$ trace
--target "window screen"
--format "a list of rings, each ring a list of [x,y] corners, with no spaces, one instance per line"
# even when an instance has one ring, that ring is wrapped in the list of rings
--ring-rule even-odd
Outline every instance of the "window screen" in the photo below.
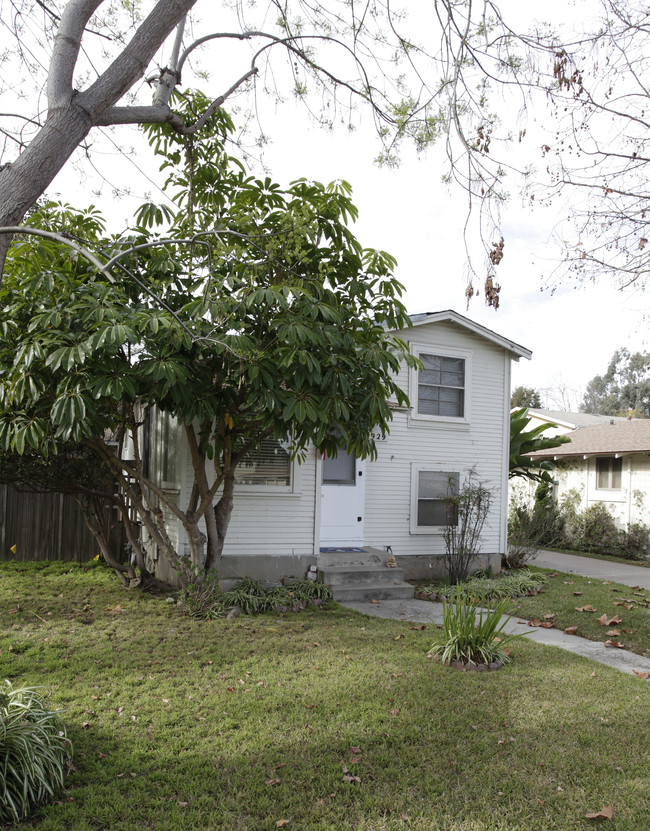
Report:
[[[424,367],[418,372],[418,410],[419,414],[453,417],[464,417],[465,376],[465,360],[461,358],[450,357],[421,353],[419,357]]]

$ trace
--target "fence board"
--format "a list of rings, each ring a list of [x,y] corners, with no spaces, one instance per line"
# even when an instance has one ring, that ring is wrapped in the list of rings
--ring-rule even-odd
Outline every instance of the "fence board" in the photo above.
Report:
[[[87,562],[100,552],[92,534],[86,526],[82,510],[74,497],[67,495],[19,490],[10,485],[0,485],[0,560],[47,561],[55,560]],[[118,560],[123,560],[123,537],[121,523],[117,522],[114,509],[107,503],[102,521],[109,532],[112,553]],[[10,549],[15,545],[16,551],[15,555]]]

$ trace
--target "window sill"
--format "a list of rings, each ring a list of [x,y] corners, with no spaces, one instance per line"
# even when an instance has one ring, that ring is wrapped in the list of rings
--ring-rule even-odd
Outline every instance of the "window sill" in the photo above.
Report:
[[[420,414],[412,410],[409,416],[409,424],[416,427],[436,427],[436,426],[458,430],[469,430],[471,426],[469,420],[462,418],[436,416]]]

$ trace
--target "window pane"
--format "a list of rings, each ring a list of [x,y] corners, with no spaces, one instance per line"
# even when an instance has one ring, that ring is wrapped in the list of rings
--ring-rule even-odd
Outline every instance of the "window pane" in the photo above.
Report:
[[[339,450],[336,456],[330,456],[326,455],[323,459],[322,478],[323,484],[354,485],[356,473],[356,458],[354,454],[349,455],[343,450]]]
[[[597,489],[620,490],[622,481],[622,458],[596,458]]]
[[[161,458],[160,471],[163,482],[176,484],[177,471],[176,466],[178,433],[177,422],[175,417],[165,412],[160,412],[160,448]]]
[[[418,382],[418,412],[425,415],[434,415],[459,418],[464,416],[465,359],[424,354],[418,356],[425,367],[419,371]]]
[[[441,526],[457,523],[457,508],[449,502],[449,496],[458,493],[459,479],[459,474],[441,471],[418,471],[417,526]]]
[[[286,449],[275,439],[271,438],[262,439],[260,447],[250,450],[237,467],[235,474],[235,482],[240,485],[260,485],[289,486],[291,481],[290,476],[290,456]]]

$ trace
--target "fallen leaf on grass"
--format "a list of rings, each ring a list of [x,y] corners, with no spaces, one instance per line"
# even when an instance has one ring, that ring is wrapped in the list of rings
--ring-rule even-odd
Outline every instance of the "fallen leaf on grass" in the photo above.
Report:
[[[556,615],[556,613],[548,613],[550,614],[545,614],[544,617],[545,620],[552,620]]]
[[[350,753],[357,755],[362,753],[362,751],[360,747],[356,746],[350,746],[349,749]]]
[[[280,828],[290,823],[288,819],[281,819],[276,822],[276,827]]]
[[[606,626],[610,626],[613,624],[624,622],[622,621],[624,620],[617,615],[611,618],[608,618],[607,614],[604,614],[596,620],[602,625]]]
[[[644,680],[647,680],[650,676],[650,672],[646,671],[643,671],[633,670],[634,674],[638,677]]]
[[[188,803],[189,802],[182,801],[178,801],[178,805],[183,808],[187,807]]]
[[[564,633],[572,635],[576,634],[578,627],[576,626],[570,626],[564,629]]]
[[[575,610],[579,612],[592,612],[596,611],[595,607],[589,604],[586,605],[581,607],[575,607]]]
[[[409,627],[412,630],[422,630],[426,629],[426,624],[421,624],[423,625],[413,625]]]
[[[623,649],[625,648],[624,644],[619,642],[615,640],[607,640],[604,644],[605,646],[614,647],[618,648]]]
[[[344,774],[342,778],[342,781],[347,782],[354,782],[359,783],[361,782],[361,778],[357,776],[349,774]]]
[[[613,815],[613,806],[604,806],[599,812],[593,813],[587,813],[585,818],[592,819],[612,819]]]
[[[582,592],[580,591],[574,591],[573,594],[575,596],[581,596],[582,594]]]
[[[396,708],[392,710],[391,709],[390,714],[392,716],[396,716],[399,714],[400,710],[399,708]]]
[[[621,632],[617,629],[613,629],[606,632],[606,635],[611,636],[620,636]]]
[[[270,779],[265,781],[266,786],[275,786],[280,784],[282,780],[278,778],[274,779]]]

